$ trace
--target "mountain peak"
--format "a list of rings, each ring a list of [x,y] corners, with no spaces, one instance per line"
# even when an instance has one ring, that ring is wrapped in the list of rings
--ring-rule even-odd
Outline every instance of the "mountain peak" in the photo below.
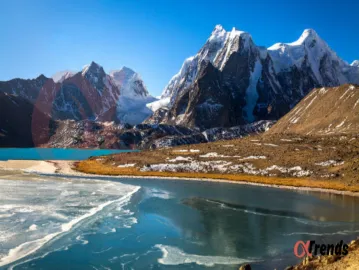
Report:
[[[305,29],[302,34],[302,36],[306,38],[309,37],[318,37],[318,36],[317,32],[313,29]]]
[[[125,66],[122,67],[122,68],[118,70],[114,70],[110,71],[109,75],[112,77],[116,80],[121,80],[121,81],[126,79],[127,80],[131,77],[132,77],[137,73],[133,70],[132,69]]]
[[[226,31],[223,27],[222,25],[216,25],[214,29],[211,34],[210,38],[209,39],[210,41],[214,40],[218,40],[223,39],[226,35]]]
[[[132,69],[128,67],[124,66],[118,71],[123,72],[128,75],[134,75],[136,72]]]
[[[120,88],[122,95],[126,97],[137,98],[145,98],[150,96],[139,74],[130,68],[124,66],[119,70],[114,70],[109,73],[109,74],[116,86]]]
[[[359,67],[359,60],[354,60],[351,64],[351,66]]]
[[[97,74],[101,73],[105,73],[102,66],[93,61],[89,64],[84,66],[82,70],[82,74],[83,76],[90,72],[91,73]]]
[[[37,80],[41,80],[45,81],[49,79],[43,74],[41,74],[35,79]]]
[[[314,29],[305,29],[302,34],[298,40],[294,42],[289,44],[290,45],[294,46],[297,45],[307,44],[309,45],[313,43],[314,42],[321,41],[323,42],[317,33]]]
[[[222,40],[226,38],[227,37],[233,38],[236,36],[246,36],[250,37],[250,34],[247,32],[239,30],[234,27],[233,26],[232,30],[227,32],[223,27],[223,26],[218,24],[218,25],[215,26],[214,30],[213,30],[209,39],[210,41],[215,40]]]
[[[215,33],[216,33],[220,32],[225,31],[222,25],[219,24],[215,26],[213,32],[212,30],[212,34]]]

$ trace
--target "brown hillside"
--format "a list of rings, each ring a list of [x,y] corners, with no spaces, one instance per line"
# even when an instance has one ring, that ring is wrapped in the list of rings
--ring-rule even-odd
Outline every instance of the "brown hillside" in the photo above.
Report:
[[[305,135],[316,135],[351,134],[359,132],[359,86],[346,84],[339,87],[331,88],[322,88],[314,89],[287,114],[282,118],[269,130],[268,134],[285,133],[295,133]]]

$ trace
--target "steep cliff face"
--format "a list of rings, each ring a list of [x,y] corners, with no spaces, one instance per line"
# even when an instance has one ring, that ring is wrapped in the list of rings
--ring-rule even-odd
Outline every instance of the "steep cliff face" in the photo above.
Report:
[[[162,117],[151,118],[147,121],[184,125],[203,129],[220,126],[224,127],[250,123],[265,119],[279,119],[298,103],[312,88],[324,86],[336,86],[346,83],[359,83],[359,67],[355,61],[350,65],[339,58],[313,29],[306,29],[299,39],[292,43],[278,43],[268,48],[256,46],[250,34],[234,29],[228,33],[220,26],[216,26],[206,43],[196,55],[185,60],[180,72],[173,77],[163,91],[162,100],[169,99],[170,103],[161,109],[167,111],[161,113]]]

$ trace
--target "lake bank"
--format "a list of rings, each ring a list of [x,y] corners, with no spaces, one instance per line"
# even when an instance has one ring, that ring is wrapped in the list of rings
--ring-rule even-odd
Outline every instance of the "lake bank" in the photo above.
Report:
[[[8,161],[0,161],[0,170],[7,171],[18,171],[30,173],[50,174],[66,176],[96,177],[123,178],[160,178],[170,180],[201,181],[214,182],[231,183],[285,189],[304,191],[319,192],[358,197],[359,193],[356,189],[345,189],[346,186],[339,183],[334,183],[337,185],[328,185],[328,183],[322,181],[318,182],[313,182],[307,179],[276,178],[272,177],[264,177],[245,175],[234,175],[198,173],[188,174],[190,173],[178,173],[174,172],[170,173],[162,172],[143,172],[128,168],[121,168],[117,170],[108,167],[106,173],[98,173],[98,164],[92,162],[88,165],[88,161],[81,162],[72,160],[58,160],[40,161],[18,160],[10,160]],[[339,186],[340,189],[335,189]]]
[[[156,178],[160,177],[165,179],[186,180],[208,181],[215,182],[226,182],[240,184],[245,184],[261,186],[308,191],[325,192],[353,196],[359,196],[359,186],[348,186],[345,184],[340,182],[306,179],[291,178],[269,177],[257,176],[241,174],[227,174],[205,173],[197,173],[165,172],[141,171],[134,168],[118,168],[111,166],[107,166],[95,160],[87,160],[76,163],[74,169],[79,172],[86,174],[90,174],[99,176],[120,177],[132,177],[147,178],[151,177]]]
[[[47,237],[46,226],[40,225],[56,218],[57,225],[51,233],[56,233],[63,224],[86,217],[70,230],[60,234],[39,249],[35,246],[31,246],[32,254],[14,253],[14,270],[33,268],[49,269],[55,265],[62,269],[67,269],[77,263],[78,269],[88,269],[91,264],[99,270],[101,265],[114,269],[121,269],[121,264],[126,264],[125,269],[142,269],[151,264],[156,269],[206,269],[210,266],[220,269],[233,270],[245,263],[250,263],[253,269],[281,269],[299,262],[292,252],[294,243],[300,239],[311,239],[328,242],[336,242],[342,239],[347,242],[357,237],[359,220],[358,212],[359,198],[326,193],[308,192],[248,185],[242,185],[221,181],[171,181],[161,178],[98,177],[94,176],[73,177],[54,173],[37,175],[39,182],[29,181],[2,181],[2,201],[0,205],[4,212],[10,232],[19,233],[19,228],[14,226],[15,221],[23,228],[23,233],[30,234],[34,237]],[[113,202],[135,188],[136,191],[125,205],[114,203],[103,208],[99,207],[107,201]],[[24,202],[19,205],[10,202],[17,196]],[[30,179],[36,176],[34,174],[23,174]],[[6,242],[15,247],[21,243]],[[34,197],[34,189],[39,195]],[[41,222],[37,220],[41,213]],[[95,213],[91,217],[88,213]]]

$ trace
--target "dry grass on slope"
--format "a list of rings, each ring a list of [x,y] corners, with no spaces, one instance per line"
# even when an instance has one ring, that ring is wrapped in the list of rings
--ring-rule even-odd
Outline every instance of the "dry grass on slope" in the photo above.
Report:
[[[104,157],[98,157],[77,163],[77,170],[88,173],[110,175],[156,176],[165,177],[207,178],[259,183],[275,185],[284,185],[296,187],[306,187],[332,189],[359,192],[359,186],[359,147],[358,138],[354,136],[324,136],[320,137],[291,135],[284,135],[280,137],[275,135],[268,135],[264,136],[252,136],[241,139],[203,144],[184,146],[159,150],[117,154]],[[311,172],[308,176],[299,174],[302,172]],[[300,171],[289,169],[300,167]],[[238,168],[232,171],[231,168]]]
[[[294,133],[304,135],[323,135],[354,134],[359,132],[359,86],[346,84],[339,87],[314,89],[287,114],[283,117],[269,130],[268,134],[285,133]]]
[[[111,166],[105,165],[95,160],[87,160],[76,163],[76,170],[84,173],[100,175],[115,176],[130,176],[153,177],[172,177],[187,178],[224,180],[235,181],[246,183],[252,183],[268,185],[273,185],[295,187],[304,187],[336,190],[341,191],[359,192],[359,186],[349,186],[339,181],[323,181],[306,178],[305,179],[299,178],[291,178],[269,177],[245,175],[206,173],[195,173],[173,172],[158,172],[160,171],[145,172],[141,171],[136,168],[115,168]]]

